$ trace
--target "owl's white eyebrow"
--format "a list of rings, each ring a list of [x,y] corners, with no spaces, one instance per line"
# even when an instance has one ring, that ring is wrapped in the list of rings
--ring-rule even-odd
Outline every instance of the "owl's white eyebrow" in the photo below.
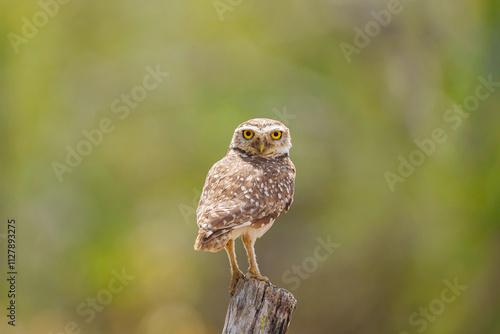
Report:
[[[283,131],[284,130],[280,127],[275,125],[270,125],[265,127],[261,130],[264,132],[269,132],[277,130],[279,131]]]
[[[282,131],[284,130],[280,127],[276,125],[270,125],[263,128],[259,128],[255,126],[249,125],[247,126],[246,126],[238,128],[239,131],[244,130],[251,130],[255,132],[255,133],[262,132],[268,132],[278,130],[278,131]]]
[[[259,127],[248,125],[250,126],[246,126],[238,128],[238,131],[247,130],[251,130],[255,132],[256,134],[256,132],[260,132],[261,131]]]

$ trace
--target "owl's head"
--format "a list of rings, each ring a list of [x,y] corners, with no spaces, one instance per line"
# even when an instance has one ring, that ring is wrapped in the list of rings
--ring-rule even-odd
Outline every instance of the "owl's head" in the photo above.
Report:
[[[239,125],[235,131],[230,145],[230,149],[238,149],[248,155],[253,156],[258,156],[264,158],[271,158],[289,153],[290,148],[292,147],[289,129],[282,123],[275,120],[263,118],[256,118],[245,122]]]

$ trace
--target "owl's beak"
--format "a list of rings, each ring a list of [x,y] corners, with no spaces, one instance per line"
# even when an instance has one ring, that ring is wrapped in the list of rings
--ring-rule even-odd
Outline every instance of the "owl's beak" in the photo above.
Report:
[[[266,147],[266,145],[265,141],[259,138],[254,143],[254,148],[262,154]]]

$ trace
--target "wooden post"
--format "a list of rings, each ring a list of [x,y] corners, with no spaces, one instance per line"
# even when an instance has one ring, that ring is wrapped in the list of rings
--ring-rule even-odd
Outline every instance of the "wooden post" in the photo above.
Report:
[[[296,307],[297,301],[291,293],[286,290],[254,279],[245,281],[239,280],[236,287],[234,295],[231,297],[226,316],[223,334],[239,334],[286,333],[291,321],[292,314]]]

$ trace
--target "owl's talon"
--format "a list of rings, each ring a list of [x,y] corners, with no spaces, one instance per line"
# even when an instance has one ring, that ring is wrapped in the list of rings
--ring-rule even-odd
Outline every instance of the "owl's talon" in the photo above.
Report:
[[[263,276],[259,274],[255,274],[251,272],[249,272],[246,274],[246,278],[247,276],[249,280],[250,279],[252,278],[263,282],[268,283],[268,285],[272,285],[271,284],[269,280],[266,276]]]
[[[245,283],[246,276],[240,271],[233,273],[229,289],[230,296],[232,296],[234,295],[236,286],[239,280],[242,279],[243,279]]]
[[[232,282],[229,288],[229,293],[231,297],[234,296],[235,290],[236,285],[234,283],[234,286]]]

